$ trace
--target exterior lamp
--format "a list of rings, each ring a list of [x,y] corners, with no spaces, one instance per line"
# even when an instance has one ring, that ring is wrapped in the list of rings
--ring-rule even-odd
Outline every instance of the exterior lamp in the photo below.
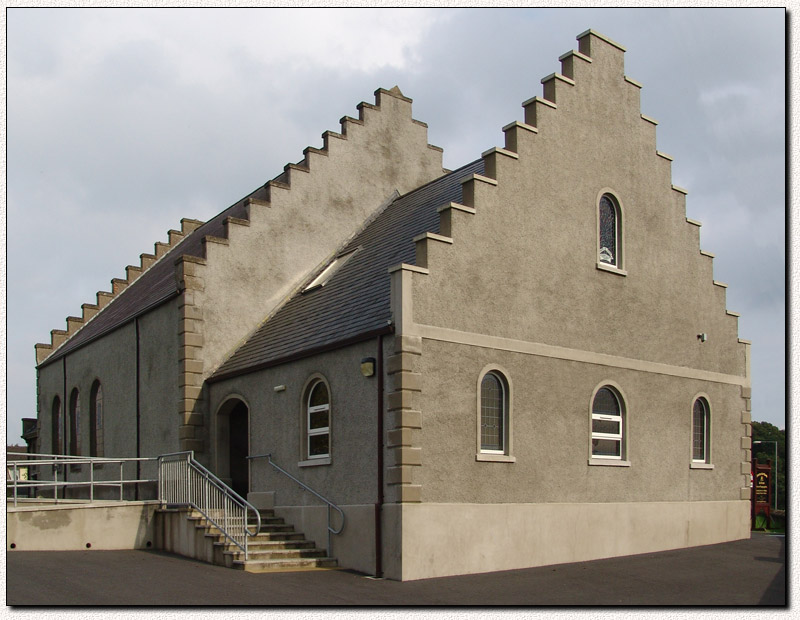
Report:
[[[361,372],[364,377],[370,377],[374,376],[375,372],[375,358],[369,357],[365,357],[367,358],[362,358],[360,366]]]

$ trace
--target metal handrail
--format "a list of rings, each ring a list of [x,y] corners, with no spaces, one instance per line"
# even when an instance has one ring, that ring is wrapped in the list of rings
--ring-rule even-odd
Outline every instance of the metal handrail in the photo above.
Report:
[[[330,556],[332,550],[331,541],[331,534],[337,535],[341,533],[345,524],[345,516],[341,508],[304,483],[272,461],[271,454],[263,454],[245,457],[250,460],[262,458],[266,458],[271,466],[325,503],[327,506],[327,551]],[[331,528],[331,507],[340,514],[341,519],[341,523],[338,529]]]
[[[55,504],[59,501],[57,488],[89,486],[89,501],[93,503],[95,487],[119,487],[119,501],[123,500],[124,484],[154,483],[155,479],[123,479],[123,467],[126,462],[137,461],[155,461],[152,457],[109,458],[105,457],[92,457],[38,453],[12,453],[27,457],[46,457],[27,460],[7,461],[7,490],[10,486],[13,490],[13,506],[18,506],[20,489],[43,488],[53,488]],[[70,481],[65,479],[58,481],[59,467],[67,464],[72,465],[89,465],[89,480]],[[19,468],[26,468],[31,469],[43,466],[53,466],[53,480],[19,480]],[[94,475],[94,465],[106,465],[119,464],[119,479],[95,480]]]
[[[193,451],[166,454],[159,456],[159,480],[158,492],[159,500],[162,504],[190,506],[198,511],[210,522],[232,543],[244,552],[246,561],[248,557],[248,537],[256,536],[261,531],[261,518],[258,510],[201,464],[193,459]],[[247,526],[247,511],[252,510],[256,517],[256,531],[251,533]],[[177,469],[183,462],[186,466],[185,472]]]

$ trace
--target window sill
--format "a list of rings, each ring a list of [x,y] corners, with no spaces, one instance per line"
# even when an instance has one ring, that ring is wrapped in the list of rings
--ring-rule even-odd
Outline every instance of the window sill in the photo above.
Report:
[[[326,457],[324,458],[320,458],[310,459],[298,462],[298,467],[309,467],[316,466],[331,465],[331,457]]]
[[[476,453],[476,461],[481,462],[493,462],[514,463],[516,462],[516,458],[510,455],[501,454],[481,453]]]
[[[630,467],[631,465],[630,461],[625,460],[607,459],[590,458],[588,462],[589,466],[601,466],[624,467]]]
[[[621,276],[627,276],[627,271],[623,270],[611,265],[597,261],[596,265],[597,269],[611,273]]]
[[[698,469],[713,470],[715,465],[708,463],[696,462],[692,462],[690,465],[690,469]]]

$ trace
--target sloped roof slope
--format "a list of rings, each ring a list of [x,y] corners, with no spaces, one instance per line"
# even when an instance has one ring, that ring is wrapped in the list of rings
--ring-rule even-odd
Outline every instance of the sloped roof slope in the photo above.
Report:
[[[38,366],[44,366],[114,330],[146,312],[164,303],[179,293],[175,276],[175,261],[182,255],[203,257],[203,246],[202,241],[205,236],[224,237],[224,221],[229,217],[246,218],[246,200],[258,192],[260,188],[256,192],[234,204],[190,233],[131,284],[51,355]]]
[[[414,237],[425,232],[439,232],[439,207],[450,202],[460,202],[462,198],[461,180],[472,173],[483,174],[484,161],[480,159],[467,165],[398,198],[360,232],[339,252],[339,256],[358,250],[322,287],[295,294],[270,318],[208,379],[212,382],[253,371],[305,355],[387,331],[391,321],[389,267],[401,263],[413,264],[415,260]]]

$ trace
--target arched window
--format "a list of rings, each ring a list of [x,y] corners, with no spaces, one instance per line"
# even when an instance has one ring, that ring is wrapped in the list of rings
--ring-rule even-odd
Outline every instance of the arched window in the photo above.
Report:
[[[69,413],[68,434],[69,442],[68,440],[69,455],[80,455],[80,413],[79,392],[76,387],[72,392],[70,398]]]
[[[609,194],[603,194],[600,200],[598,208],[598,262],[622,269],[621,217],[621,211],[617,200]]]
[[[700,397],[695,400],[693,405],[692,432],[692,461],[696,463],[710,463],[710,453],[709,436],[710,424],[709,407],[705,398]]]
[[[507,401],[505,381],[502,374],[496,371],[491,371],[484,375],[480,385],[480,446],[481,452],[501,454],[506,453],[507,421]]]
[[[63,442],[63,421],[61,401],[57,395],[53,401],[51,412],[51,448],[52,454],[62,454],[64,449]]]
[[[330,457],[330,396],[327,384],[322,380],[316,380],[309,387],[307,392],[306,409],[306,457],[310,460]]]
[[[95,381],[91,388],[90,407],[90,456],[104,456],[104,433],[103,428],[104,424],[103,399],[103,394],[102,387],[99,381]]]
[[[604,386],[597,391],[592,404],[591,423],[591,455],[593,459],[613,459],[620,460],[624,459],[624,411],[622,400],[617,391],[609,386]]]

